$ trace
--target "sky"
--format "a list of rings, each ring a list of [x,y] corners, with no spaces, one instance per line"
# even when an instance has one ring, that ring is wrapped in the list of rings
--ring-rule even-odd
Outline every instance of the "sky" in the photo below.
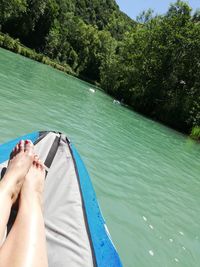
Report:
[[[154,10],[156,12],[153,14],[162,14],[166,13],[170,5],[170,3],[173,3],[177,1],[173,0],[116,0],[117,4],[119,5],[120,9],[130,17],[134,19],[136,19],[136,18],[141,12],[150,8]],[[188,0],[187,3],[195,10],[198,8],[200,8],[200,0]]]

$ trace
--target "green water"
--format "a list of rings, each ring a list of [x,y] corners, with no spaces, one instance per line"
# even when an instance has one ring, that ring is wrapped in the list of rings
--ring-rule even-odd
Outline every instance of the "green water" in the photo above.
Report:
[[[190,140],[184,136],[118,105],[113,104],[111,98],[99,91],[91,93],[87,84],[46,66],[7,51],[0,49],[0,143],[24,134],[37,130],[58,130],[66,133],[76,146],[85,162],[90,174],[107,224],[125,267],[169,267],[173,266],[190,267],[200,267],[200,184],[200,146]]]

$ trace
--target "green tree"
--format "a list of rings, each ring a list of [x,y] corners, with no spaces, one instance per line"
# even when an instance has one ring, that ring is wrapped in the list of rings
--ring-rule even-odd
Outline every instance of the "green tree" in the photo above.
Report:
[[[0,25],[4,24],[6,21],[12,17],[17,17],[23,13],[26,12],[27,8],[27,5],[26,0],[11,0],[9,1],[5,0],[1,0],[0,3]]]

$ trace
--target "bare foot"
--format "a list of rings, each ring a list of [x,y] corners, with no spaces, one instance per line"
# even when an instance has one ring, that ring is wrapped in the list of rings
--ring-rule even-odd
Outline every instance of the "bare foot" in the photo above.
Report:
[[[1,182],[0,183],[0,188],[4,190],[8,193],[11,198],[13,204],[16,200],[23,184],[25,177],[29,170],[33,162],[34,158],[34,146],[32,142],[27,140],[26,141],[22,140],[15,146],[10,156],[10,158],[6,172]]]
[[[45,175],[45,169],[44,165],[39,159],[36,155],[34,159],[34,160],[27,174],[26,174],[24,183],[22,187],[20,196],[23,197],[29,198],[35,196],[37,196],[41,204],[42,204],[42,199],[44,187]]]

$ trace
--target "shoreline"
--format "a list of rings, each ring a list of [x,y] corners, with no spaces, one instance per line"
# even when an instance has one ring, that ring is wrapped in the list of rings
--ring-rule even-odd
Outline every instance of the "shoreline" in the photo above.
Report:
[[[92,85],[98,89],[104,91],[101,87],[100,89],[100,84],[94,81],[90,80],[86,77],[76,74],[68,64],[62,64],[59,62],[55,60],[50,59],[49,57],[41,53],[37,53],[36,51],[32,49],[27,47],[20,42],[19,39],[15,39],[11,37],[7,34],[5,34],[0,31],[0,47],[2,48],[10,51],[28,58],[34,60],[43,64],[48,65],[56,69],[81,80],[90,85]]]
[[[36,61],[50,66],[56,69],[74,77],[81,80],[89,85],[91,85],[100,90],[106,93],[103,89],[98,86],[100,86],[97,82],[93,81],[90,80],[80,75],[77,75],[68,64],[62,64],[59,62],[51,59],[47,56],[43,55],[45,54],[37,53],[36,51],[29,48],[20,43],[19,39],[15,39],[11,37],[7,34],[0,32],[0,47],[5,49]],[[189,137],[198,142],[200,142],[200,127],[198,126],[194,126],[188,134]],[[133,106],[129,108],[134,111]]]
[[[18,39],[14,39],[7,34],[0,32],[0,47],[13,52],[21,55],[39,62],[50,66],[54,68],[64,72],[73,76],[78,76],[73,71],[70,66],[66,64],[62,64],[54,60],[50,59],[50,58],[27,47],[22,44]]]

